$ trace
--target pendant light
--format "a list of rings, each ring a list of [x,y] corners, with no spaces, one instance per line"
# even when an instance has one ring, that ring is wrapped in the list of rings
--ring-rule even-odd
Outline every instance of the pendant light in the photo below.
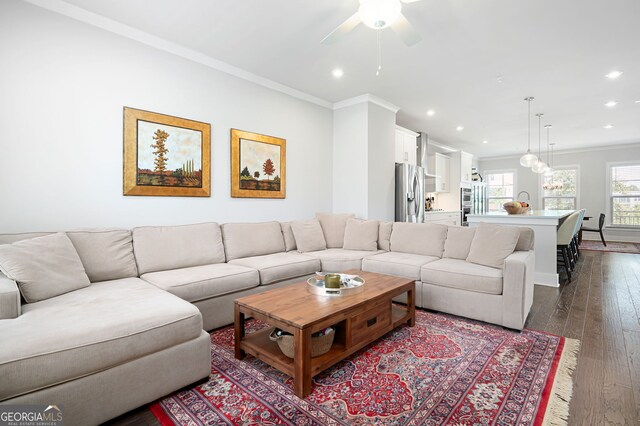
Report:
[[[541,159],[541,120],[544,113],[539,113],[535,115],[538,117],[539,124],[538,145],[538,161],[531,166],[532,172],[539,174],[543,173],[546,167],[546,163]]]
[[[520,159],[520,164],[524,167],[530,167],[534,165],[538,160],[536,156],[530,152],[530,138],[531,134],[530,127],[530,114],[531,110],[530,105],[534,98],[535,97],[528,97],[524,99],[528,104],[528,148],[526,153]]]
[[[551,181],[549,182],[545,182],[543,185],[543,189],[546,190],[556,190],[563,189],[563,184],[561,181],[557,182],[555,181],[555,177],[553,171],[550,175],[551,177]],[[554,152],[554,147],[555,143],[550,143],[551,153],[550,159],[551,165],[553,164]],[[553,170],[553,168],[550,169]]]
[[[550,155],[550,142],[549,135],[550,129],[553,125],[548,124],[544,126],[547,132],[547,165],[544,171],[545,176],[552,176],[554,171],[552,167],[552,162]]]

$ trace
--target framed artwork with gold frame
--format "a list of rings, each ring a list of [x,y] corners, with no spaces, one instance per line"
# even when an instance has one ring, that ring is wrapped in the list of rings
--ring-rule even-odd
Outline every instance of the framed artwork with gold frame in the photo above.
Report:
[[[141,196],[182,196],[207,197],[211,195],[210,182],[210,142],[211,128],[210,124],[132,108],[124,107],[124,153],[123,176],[123,194]]]
[[[237,198],[286,198],[286,140],[284,139],[235,129],[231,129],[231,196]]]

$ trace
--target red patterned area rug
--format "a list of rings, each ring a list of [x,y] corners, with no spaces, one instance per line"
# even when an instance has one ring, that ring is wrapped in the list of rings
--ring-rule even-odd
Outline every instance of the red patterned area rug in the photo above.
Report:
[[[607,241],[607,247],[604,246],[601,241],[591,240],[585,240],[583,239],[579,247],[581,249],[597,251],[611,252],[628,253],[640,254],[640,244],[633,243],[629,242],[623,242]]]
[[[208,383],[169,396],[153,404],[151,410],[163,425],[485,425],[566,425],[572,391],[571,375],[575,367],[579,341],[530,330],[519,333],[495,326],[443,314],[416,311],[416,327],[403,326],[314,378],[312,394],[304,399],[294,396],[292,379],[251,356],[240,362],[233,357],[233,327],[228,327],[212,332],[212,372]],[[262,328],[265,324],[252,320],[247,323],[247,332]]]

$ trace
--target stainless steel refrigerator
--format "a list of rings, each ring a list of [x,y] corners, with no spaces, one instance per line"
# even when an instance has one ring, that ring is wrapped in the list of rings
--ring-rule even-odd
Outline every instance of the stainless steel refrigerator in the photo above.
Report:
[[[396,163],[395,168],[395,221],[402,222],[415,222],[420,223],[424,222],[425,206],[425,168],[404,163]]]
[[[472,182],[472,208],[471,212],[474,214],[483,214],[488,211],[487,198],[487,190],[486,183],[480,182]]]

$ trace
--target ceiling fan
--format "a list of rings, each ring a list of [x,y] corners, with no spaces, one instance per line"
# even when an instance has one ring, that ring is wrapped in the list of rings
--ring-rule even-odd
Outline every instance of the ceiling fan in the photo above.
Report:
[[[407,46],[412,46],[420,41],[421,37],[401,12],[402,10],[402,3],[413,3],[421,0],[359,0],[360,4],[358,11],[349,18],[324,38],[320,43],[327,44],[331,44],[341,39],[362,23],[371,28],[379,30],[390,27],[397,33]]]

